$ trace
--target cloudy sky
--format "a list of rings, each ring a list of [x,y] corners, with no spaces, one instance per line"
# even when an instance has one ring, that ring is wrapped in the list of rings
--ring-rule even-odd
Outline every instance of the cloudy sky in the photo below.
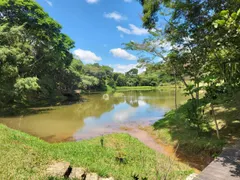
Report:
[[[109,65],[113,67],[116,72],[125,72],[137,65],[137,52],[123,50],[123,43],[126,43],[132,40],[138,42],[140,42],[148,36],[148,31],[142,27],[141,16],[142,8],[136,0],[36,0],[44,9],[53,18],[63,26],[63,32],[70,36],[75,42],[76,47],[72,50],[73,54],[80,58],[85,63],[92,63],[96,62],[100,64]]]

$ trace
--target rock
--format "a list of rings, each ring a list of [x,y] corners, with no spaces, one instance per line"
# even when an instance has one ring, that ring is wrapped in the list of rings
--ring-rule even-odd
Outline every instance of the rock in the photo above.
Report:
[[[84,180],[98,180],[98,175],[95,173],[90,173],[86,175],[86,179]]]
[[[86,175],[85,174],[85,170],[82,168],[73,168],[71,173],[69,177],[71,179],[79,179],[80,180],[85,179]]]
[[[47,168],[47,173],[49,176],[58,177],[63,177],[67,174],[65,173],[68,173],[70,167],[70,163],[66,162],[57,162],[59,163],[55,163],[51,165]]]
[[[197,177],[197,174],[195,173],[191,174],[185,179],[188,180],[192,180]]]
[[[108,177],[110,178],[99,178],[99,180],[114,180],[114,178],[112,177]]]

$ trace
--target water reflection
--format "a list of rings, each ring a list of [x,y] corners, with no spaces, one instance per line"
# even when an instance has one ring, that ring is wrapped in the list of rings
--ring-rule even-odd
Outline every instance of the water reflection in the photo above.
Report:
[[[86,95],[84,98],[88,100],[83,103],[66,106],[56,107],[51,110],[45,111],[41,113],[32,115],[18,117],[0,118],[0,122],[12,128],[20,130],[39,137],[48,141],[62,141],[71,138],[75,139],[80,139],[92,137],[106,133],[117,132],[120,126],[124,126],[130,124],[140,124],[153,122],[162,117],[166,112],[174,107],[174,91],[132,91],[130,92],[124,92],[122,96],[118,97],[113,94],[98,94]],[[187,98],[179,91],[177,95],[177,100],[178,104],[183,103]]]

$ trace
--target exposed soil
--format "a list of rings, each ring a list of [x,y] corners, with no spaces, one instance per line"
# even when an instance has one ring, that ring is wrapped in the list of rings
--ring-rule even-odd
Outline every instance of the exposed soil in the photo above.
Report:
[[[138,127],[134,128],[128,128],[128,130],[126,130],[127,133],[136,138],[140,141],[146,145],[150,148],[165,155],[169,156],[177,160],[178,161],[189,164],[193,169],[194,169],[195,173],[201,173],[199,172],[205,168],[212,160],[213,159],[209,160],[199,159],[199,157],[195,158],[184,155],[184,153],[177,151],[176,151],[174,147],[169,145],[164,144],[158,139],[152,135],[151,136],[148,132],[138,128]],[[202,162],[203,160],[205,164],[203,166],[203,162]]]

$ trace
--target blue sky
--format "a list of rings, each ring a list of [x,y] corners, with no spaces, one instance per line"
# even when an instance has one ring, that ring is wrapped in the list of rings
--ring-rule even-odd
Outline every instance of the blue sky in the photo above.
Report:
[[[92,63],[96,62],[100,64],[109,65],[113,67],[116,72],[124,72],[136,66],[137,62],[137,52],[123,50],[123,43],[126,43],[132,40],[138,42],[140,42],[149,35],[147,30],[142,28],[141,16],[142,8],[140,4],[135,0],[36,0],[44,9],[49,15],[63,26],[63,32],[70,36],[75,42],[75,48],[71,51],[85,63]]]

